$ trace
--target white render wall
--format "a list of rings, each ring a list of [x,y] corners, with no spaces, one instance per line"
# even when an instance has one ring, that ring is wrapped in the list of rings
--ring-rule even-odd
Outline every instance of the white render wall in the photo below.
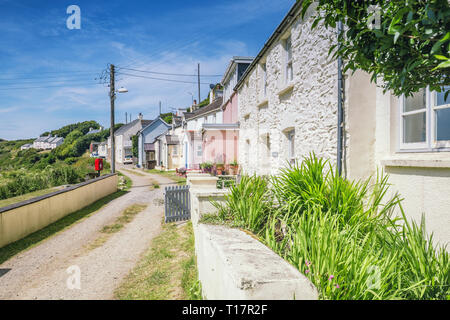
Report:
[[[335,162],[336,155],[337,93],[337,63],[328,57],[328,52],[336,37],[335,31],[319,27],[311,31],[311,21],[303,22],[298,18],[286,32],[290,32],[293,46],[293,69],[294,75],[292,83],[285,83],[285,70],[283,66],[285,61],[284,38],[286,34],[281,35],[266,54],[268,88],[266,97],[263,97],[263,74],[260,64],[253,69],[238,92],[240,131],[239,147],[240,161],[244,172],[260,174],[274,174],[288,161],[288,141],[286,133],[291,129],[295,129],[295,157],[301,160],[313,150],[320,157],[328,158]],[[263,141],[269,133],[269,147]]]

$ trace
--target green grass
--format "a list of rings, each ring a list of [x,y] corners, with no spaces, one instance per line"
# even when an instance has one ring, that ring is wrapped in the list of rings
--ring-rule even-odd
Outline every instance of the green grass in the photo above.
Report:
[[[24,201],[37,197],[56,191],[62,189],[58,187],[53,187],[55,188],[51,188],[40,190],[15,197],[2,200],[0,200],[0,208],[8,206],[12,204],[18,203]]]
[[[31,248],[43,241],[61,232],[95,213],[110,202],[117,198],[122,196],[128,192],[125,191],[118,191],[105,197],[90,205],[67,216],[44,228],[31,234],[24,238],[8,245],[4,247],[0,248],[0,264],[6,261],[15,255],[23,251]]]
[[[185,185],[186,183],[186,178],[178,176],[175,172],[169,171],[165,171],[154,169],[146,169],[143,171],[153,174],[157,174],[170,179],[174,180],[177,184],[181,185]]]
[[[129,177],[125,175],[120,172],[118,172],[119,180],[119,189],[124,191],[128,191],[132,186],[132,181]]]
[[[157,237],[153,239],[151,246],[144,256],[134,269],[124,280],[115,293],[115,298],[123,300],[152,300],[201,299],[201,291],[198,280],[195,256],[194,239],[192,225],[190,222],[186,224],[178,226],[174,224],[163,224],[163,230]]]

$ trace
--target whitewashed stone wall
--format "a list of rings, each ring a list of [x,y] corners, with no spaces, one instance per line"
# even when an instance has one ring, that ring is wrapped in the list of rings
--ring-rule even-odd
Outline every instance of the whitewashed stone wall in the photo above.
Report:
[[[311,30],[311,19],[306,19],[305,23],[299,16],[284,32],[266,53],[267,73],[267,81],[268,85],[266,97],[263,97],[263,74],[261,63],[253,68],[238,92],[239,106],[239,120],[241,125],[239,142],[240,162],[244,171],[251,174],[275,174],[279,168],[285,165],[288,158],[288,140],[286,132],[295,128],[295,157],[300,160],[313,151],[319,156],[330,159],[334,164],[336,159],[337,131],[337,62],[328,56],[329,48],[336,40],[336,32],[321,27]],[[285,59],[284,38],[290,31],[293,50],[293,82],[285,83],[284,65]],[[269,133],[269,150],[264,142],[264,136]]]

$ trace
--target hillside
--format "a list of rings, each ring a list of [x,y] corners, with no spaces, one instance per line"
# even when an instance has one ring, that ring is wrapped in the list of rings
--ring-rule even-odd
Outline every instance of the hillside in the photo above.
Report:
[[[85,180],[94,170],[94,158],[90,158],[86,152],[92,141],[105,141],[109,135],[109,128],[96,133],[86,134],[90,128],[100,128],[99,123],[89,121],[68,125],[54,131],[43,133],[65,136],[64,143],[55,149],[45,151],[33,149],[20,150],[21,145],[32,143],[34,139],[7,141],[0,141],[0,199],[7,199],[42,190],[66,184],[74,184]],[[108,171],[109,165],[105,160],[104,165],[104,172]],[[124,124],[116,124],[115,129],[119,128]]]

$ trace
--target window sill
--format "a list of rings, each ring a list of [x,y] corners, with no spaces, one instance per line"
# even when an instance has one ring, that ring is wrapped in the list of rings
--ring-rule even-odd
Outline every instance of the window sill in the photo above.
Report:
[[[294,83],[291,82],[288,84],[278,92],[279,97],[280,96],[285,94],[293,90],[294,86]]]
[[[450,160],[446,159],[417,159],[395,158],[389,158],[381,161],[381,165],[384,167],[406,167],[427,168],[450,168]]]
[[[265,98],[264,99],[259,101],[257,105],[257,108],[260,108],[266,105],[268,105],[268,100],[269,99]]]

